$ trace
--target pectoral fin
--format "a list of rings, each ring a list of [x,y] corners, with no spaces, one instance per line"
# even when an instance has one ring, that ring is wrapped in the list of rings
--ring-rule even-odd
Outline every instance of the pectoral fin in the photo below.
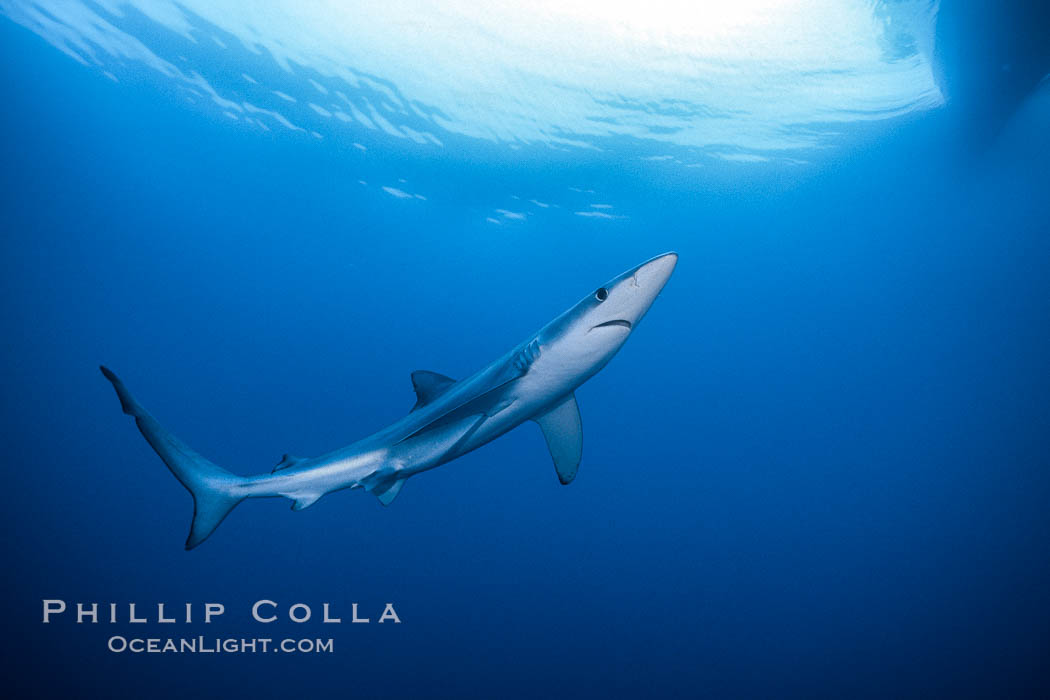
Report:
[[[568,484],[575,478],[582,455],[582,424],[577,403],[573,394],[569,394],[562,402],[546,413],[533,419],[540,427],[544,435],[561,484]]]

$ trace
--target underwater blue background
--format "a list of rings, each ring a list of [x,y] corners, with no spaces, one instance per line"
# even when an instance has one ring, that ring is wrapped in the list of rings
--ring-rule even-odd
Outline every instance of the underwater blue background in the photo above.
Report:
[[[145,79],[114,83],[74,63],[21,26],[0,19],[0,77],[4,95],[2,164],[5,492],[5,681],[15,694],[41,697],[235,697],[251,695],[426,697],[1036,697],[1050,693],[1050,479],[1048,475],[1050,306],[1047,170],[1049,105],[1044,18],[1033,10],[974,5],[967,11],[942,8],[936,41],[951,99],[944,107],[867,129],[812,167],[693,171],[628,156],[631,142],[599,152],[526,149],[511,156],[493,146],[449,136],[440,154],[411,142],[370,141],[366,152],[331,139],[257,134],[188,108]],[[182,551],[192,503],[122,412],[96,365],[111,366],[156,417],[202,454],[239,474],[266,471],[285,453],[313,455],[333,449],[394,421],[414,404],[408,373],[423,368],[458,377],[473,372],[621,270],[670,249],[681,255],[675,275],[619,357],[577,392],[586,438],[579,478],[559,486],[540,432],[527,425],[458,461],[412,480],[389,509],[362,492],[337,492],[298,514],[282,499],[245,502],[199,550]],[[104,643],[111,634],[334,637],[334,655],[137,655],[108,653]],[[224,602],[227,615],[211,626],[39,624],[43,598],[90,602]],[[402,625],[257,625],[247,615],[258,598],[332,606],[346,621],[352,601],[374,615],[393,601]],[[488,212],[532,198],[571,209],[611,200],[624,219],[579,218],[536,207],[525,225],[487,223]],[[426,194],[425,200],[376,194],[379,182]]]

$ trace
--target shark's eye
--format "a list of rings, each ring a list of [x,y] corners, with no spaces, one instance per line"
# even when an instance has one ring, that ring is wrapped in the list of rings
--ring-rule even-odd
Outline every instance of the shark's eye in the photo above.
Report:
[[[595,291],[595,297],[600,303],[608,298],[608,289],[602,287]]]

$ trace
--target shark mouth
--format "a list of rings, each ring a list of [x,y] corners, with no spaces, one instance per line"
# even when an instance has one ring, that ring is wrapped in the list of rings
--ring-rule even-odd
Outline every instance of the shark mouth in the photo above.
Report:
[[[604,322],[592,327],[591,330],[598,328],[606,327],[619,326],[626,328],[629,330],[632,328],[632,324],[629,321],[621,319],[609,320],[611,321]]]

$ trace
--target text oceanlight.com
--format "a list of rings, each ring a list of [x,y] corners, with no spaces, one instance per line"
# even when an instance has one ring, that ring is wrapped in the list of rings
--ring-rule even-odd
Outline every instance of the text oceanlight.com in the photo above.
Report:
[[[333,638],[321,639],[286,639],[276,640],[269,638],[208,638],[201,636],[194,638],[128,638],[117,635],[109,638],[107,645],[109,651],[119,653],[224,653],[228,654],[277,652],[290,653],[331,653],[335,650]]]

